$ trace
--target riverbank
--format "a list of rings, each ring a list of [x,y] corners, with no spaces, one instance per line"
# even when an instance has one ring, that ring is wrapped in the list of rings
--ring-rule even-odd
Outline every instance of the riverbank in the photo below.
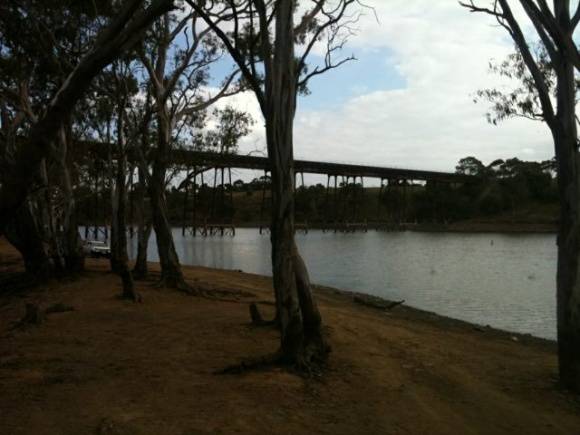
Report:
[[[109,272],[106,260],[88,260],[86,273],[77,280],[54,283],[31,292],[0,298],[0,434],[145,434],[266,433],[495,434],[574,434],[580,426],[580,400],[557,389],[555,344],[551,342],[474,326],[399,305],[387,311],[356,302],[351,294],[318,287],[317,296],[333,349],[327,371],[322,379],[304,379],[281,369],[217,376],[213,372],[246,357],[266,354],[277,347],[277,331],[249,326],[248,303],[257,301],[266,316],[272,316],[271,279],[257,275],[195,267],[184,267],[188,280],[207,291],[213,298],[191,297],[155,287],[156,265],[151,280],[137,284],[145,302],[138,305],[117,300],[121,281]],[[28,301],[48,308],[58,303],[73,307],[74,311],[48,314],[43,324],[14,329]],[[16,272],[22,268],[13,250],[0,241],[0,273]]]

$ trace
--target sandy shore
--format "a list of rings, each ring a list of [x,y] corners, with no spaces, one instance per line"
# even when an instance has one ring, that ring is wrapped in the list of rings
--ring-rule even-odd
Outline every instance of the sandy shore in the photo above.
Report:
[[[154,286],[156,272],[149,281],[138,283],[145,303],[133,304],[115,299],[120,290],[120,279],[109,273],[106,260],[88,260],[88,270],[80,279],[55,283],[29,292],[0,296],[0,434],[141,434],[170,435],[252,433],[312,434],[580,434],[580,399],[557,389],[555,343],[482,328],[401,306],[385,311],[354,302],[352,295],[324,288],[316,291],[333,350],[327,371],[321,379],[305,379],[280,368],[236,375],[216,375],[212,372],[250,356],[262,355],[277,349],[277,332],[249,325],[248,304],[257,300],[266,316],[272,315],[271,279],[239,272],[186,267],[187,277],[216,298],[190,297]],[[41,325],[14,329],[28,301],[47,307],[57,303],[73,306],[75,311],[49,314]],[[15,252],[0,240],[0,272],[5,276],[22,268]]]

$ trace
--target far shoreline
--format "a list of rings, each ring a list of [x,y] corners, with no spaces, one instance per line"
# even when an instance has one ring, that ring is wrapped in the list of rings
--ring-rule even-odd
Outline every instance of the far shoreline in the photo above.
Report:
[[[460,222],[445,224],[433,224],[427,223],[421,224],[409,223],[395,224],[387,226],[382,224],[368,223],[365,230],[362,222],[356,230],[346,231],[327,227],[318,224],[312,225],[300,222],[296,222],[297,228],[297,232],[304,232],[304,229],[328,232],[359,232],[370,231],[393,232],[404,232],[408,231],[413,232],[436,233],[487,233],[510,234],[557,234],[557,224],[551,223],[521,223],[499,222]],[[250,222],[248,223],[220,224],[242,229],[252,229],[259,230],[261,224]],[[182,229],[181,225],[174,223],[171,227]],[[267,232],[269,226],[262,226],[262,229]],[[204,227],[200,223],[197,227]]]

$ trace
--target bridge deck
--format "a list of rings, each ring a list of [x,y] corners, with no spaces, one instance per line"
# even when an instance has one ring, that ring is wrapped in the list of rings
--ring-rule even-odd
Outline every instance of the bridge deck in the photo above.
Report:
[[[294,167],[296,173],[302,173],[343,176],[353,176],[369,178],[394,179],[425,181],[430,180],[451,183],[461,183],[469,181],[471,177],[453,173],[433,171],[349,164],[303,160],[295,160]],[[259,170],[270,171],[270,165],[267,157],[228,154],[230,155],[222,155],[215,153],[178,149],[172,150],[168,160],[170,164],[192,168],[197,166],[212,168],[217,167]],[[88,151],[106,158],[109,147],[105,143],[89,142],[83,142],[76,143],[75,152],[80,153]],[[134,161],[138,158],[134,153],[130,153],[129,159]]]
[[[294,167],[296,173],[302,173],[347,176],[353,176],[371,178],[418,180],[424,181],[429,180],[447,182],[465,182],[469,177],[453,173],[396,168],[326,162],[322,162],[303,160],[295,160]],[[215,153],[174,150],[170,161],[180,164],[192,166],[226,167],[270,171],[269,159],[264,157],[241,155],[220,155]]]

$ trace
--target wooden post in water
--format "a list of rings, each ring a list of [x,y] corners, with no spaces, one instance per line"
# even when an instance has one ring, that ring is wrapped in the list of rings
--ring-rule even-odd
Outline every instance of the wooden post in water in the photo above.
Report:
[[[186,172],[186,182],[184,186],[184,191],[185,189],[184,196],[183,206],[182,221],[182,236],[185,236],[186,229],[187,223],[187,207],[189,188],[189,172]]]
[[[234,228],[234,215],[235,211],[234,207],[233,190],[232,178],[231,171],[231,167],[228,167],[228,171],[229,193],[229,197],[230,203],[228,223],[232,224],[232,228]],[[233,235],[235,235],[235,228],[233,231]]]
[[[259,234],[262,234],[263,230],[263,219],[265,204],[266,186],[266,182],[267,172],[265,169],[264,174],[264,179],[262,185],[262,196],[260,210],[260,221]]]
[[[99,171],[97,170],[95,178],[95,207],[94,211],[93,234],[93,239],[98,241],[99,223],[99,197],[100,193],[99,184]]]
[[[197,232],[197,227],[196,223],[197,219],[196,213],[197,215],[197,167],[193,167],[193,175],[194,173],[193,180],[193,190],[192,194],[193,196],[192,225],[192,229],[191,231],[193,236],[195,237]]]
[[[337,230],[338,220],[338,175],[334,175],[334,202],[333,206],[334,222],[334,232],[336,233]]]
[[[328,218],[329,206],[328,201],[329,203],[329,197],[330,183],[331,175],[327,173],[327,181],[325,197],[324,214],[323,232],[327,231],[328,222]]]
[[[377,222],[377,227],[378,229],[381,224],[381,206],[384,189],[384,178],[381,178],[380,185],[380,187],[377,200],[377,212],[376,216]]]
[[[224,234],[225,218],[225,189],[224,172],[225,168],[223,166],[221,169],[221,175],[220,198],[220,217],[219,221],[221,224],[221,234],[220,234],[223,238]]]

